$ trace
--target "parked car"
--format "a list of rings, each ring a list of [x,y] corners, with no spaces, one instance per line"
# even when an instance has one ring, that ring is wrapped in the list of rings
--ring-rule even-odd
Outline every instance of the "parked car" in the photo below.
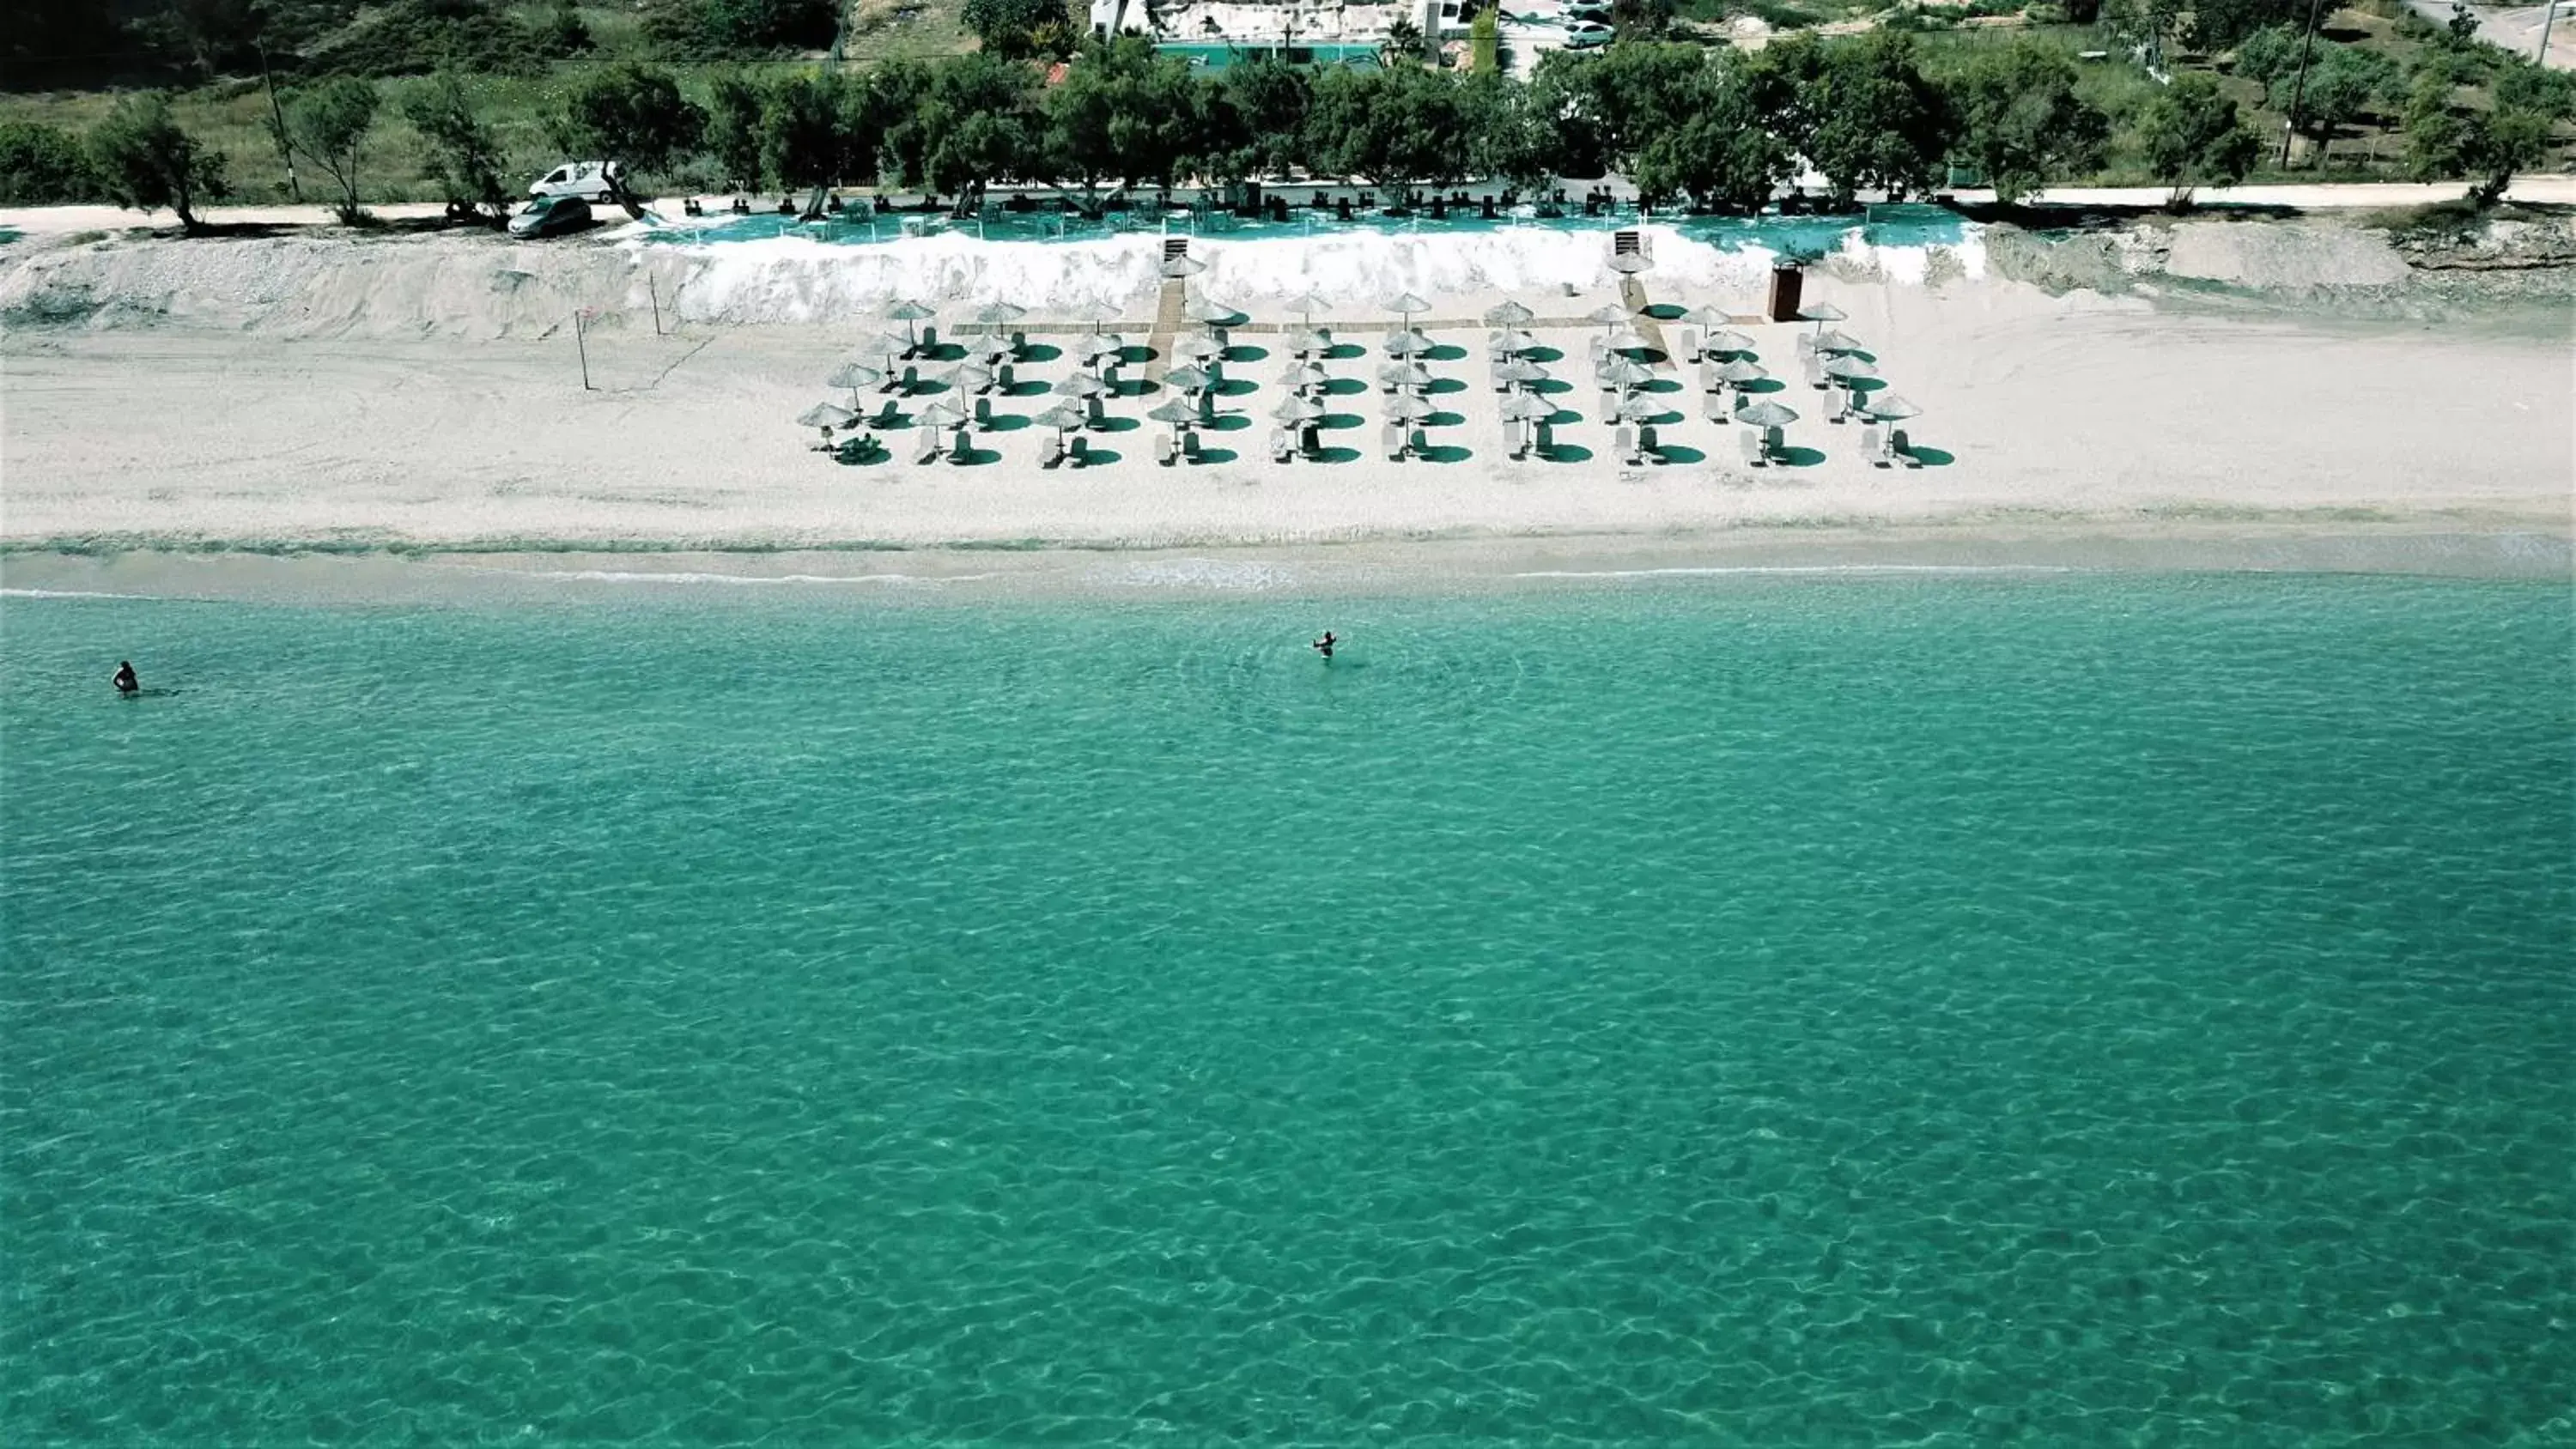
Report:
[[[1589,48],[1608,44],[1616,33],[1611,26],[1590,20],[1573,20],[1565,27],[1566,43],[1569,48]]]
[[[535,239],[562,235],[586,228],[592,221],[591,207],[582,197],[567,195],[552,195],[537,197],[510,220],[507,230],[512,237]]]
[[[554,196],[572,196],[588,201],[608,200],[613,194],[615,187],[623,178],[622,168],[614,161],[565,162],[530,185],[528,194],[535,197]]]

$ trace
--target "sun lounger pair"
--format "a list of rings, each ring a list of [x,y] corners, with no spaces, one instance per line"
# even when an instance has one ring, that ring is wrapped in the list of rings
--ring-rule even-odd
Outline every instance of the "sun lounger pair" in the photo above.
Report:
[[[916,465],[927,464],[937,461],[942,451],[937,428],[925,425],[917,430],[917,441],[913,460]]]
[[[1530,448],[1530,434],[1531,420],[1514,418],[1506,420],[1506,433],[1509,457],[1515,460],[1526,459]]]
[[[1171,466],[1178,460],[1179,449],[1171,432],[1164,432],[1157,435],[1155,445],[1156,459],[1159,465]]]
[[[963,425],[955,427],[951,446],[948,453],[949,462],[960,464],[971,463],[974,452],[970,430]]]
[[[1623,423],[1614,432],[1614,452],[1622,463],[1633,466],[1662,462],[1654,428],[1650,425],[1631,426]]]
[[[1709,422],[1722,425],[1730,423],[1732,415],[1722,392],[1712,391],[1704,395],[1702,407],[1704,418]]]
[[[1704,358],[1700,331],[1695,327],[1684,327],[1679,330],[1680,359],[1697,364]]]
[[[1292,460],[1295,451],[1291,433],[1285,428],[1274,428],[1270,437],[1271,456],[1275,462],[1286,463]]]
[[[866,426],[879,430],[891,430],[898,426],[898,420],[902,415],[899,399],[888,396],[876,414],[861,419]]]
[[[1767,442],[1761,429],[1748,427],[1739,437],[1744,462],[1750,467],[1759,468],[1767,466],[1769,461]]]
[[[1831,386],[1831,381],[1823,371],[1821,359],[1810,353],[1801,359],[1804,376],[1809,385],[1818,390],[1824,390]]]
[[[1063,461],[1064,449],[1062,435],[1051,428],[1041,443],[1039,461],[1042,469],[1053,469]]]
[[[1910,469],[1918,469],[1923,466],[1922,461],[1913,451],[1906,431],[1900,428],[1891,430],[1885,449],[1893,456],[1895,461]]]
[[[1408,437],[1399,423],[1389,422],[1382,427],[1382,443],[1387,457],[1392,461],[1403,461],[1407,455]]]
[[[1701,388],[1706,394],[1717,394],[1723,390],[1725,383],[1718,375],[1714,365],[1703,359],[1699,365],[1699,373]]]
[[[880,393],[909,394],[918,383],[917,368],[907,365],[899,371],[889,368],[879,386]]]
[[[1610,388],[1604,388],[1601,392],[1601,418],[1605,423],[1616,421],[1620,400],[1618,391]]]

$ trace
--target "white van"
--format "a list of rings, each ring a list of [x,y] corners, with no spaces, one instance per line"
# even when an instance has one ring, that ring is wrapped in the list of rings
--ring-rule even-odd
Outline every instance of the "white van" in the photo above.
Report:
[[[568,196],[590,201],[603,201],[611,198],[615,183],[622,180],[622,168],[614,161],[565,162],[530,185],[528,192],[531,197]]]

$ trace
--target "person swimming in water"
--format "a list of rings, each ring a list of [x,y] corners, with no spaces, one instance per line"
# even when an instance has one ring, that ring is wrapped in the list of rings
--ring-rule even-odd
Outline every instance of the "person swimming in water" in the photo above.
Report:
[[[115,674],[113,681],[115,689],[121,694],[130,696],[139,692],[139,680],[130,661],[120,661],[119,667]]]
[[[1335,634],[1328,629],[1321,638],[1312,642],[1310,646],[1328,661],[1333,657],[1337,639]]]

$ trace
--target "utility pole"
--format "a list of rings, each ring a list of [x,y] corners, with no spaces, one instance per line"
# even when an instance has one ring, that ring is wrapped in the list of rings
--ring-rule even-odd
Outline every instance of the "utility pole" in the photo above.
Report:
[[[2281,169],[2287,169],[2303,96],[2304,75],[2308,66],[2318,20],[2319,0],[2312,0],[2306,30],[2303,35],[2301,57],[2294,81],[2294,89],[2289,112],[2285,120],[2285,129],[2280,161]]]
[[[273,136],[285,166],[291,199],[300,204],[302,199],[294,164],[292,148],[288,142],[283,113],[264,41],[256,42],[256,48],[261,62],[264,80],[272,108]]]
[[[2548,0],[2544,12],[2544,20],[2534,61],[2545,68],[2551,30],[2557,9],[2562,0]]]

